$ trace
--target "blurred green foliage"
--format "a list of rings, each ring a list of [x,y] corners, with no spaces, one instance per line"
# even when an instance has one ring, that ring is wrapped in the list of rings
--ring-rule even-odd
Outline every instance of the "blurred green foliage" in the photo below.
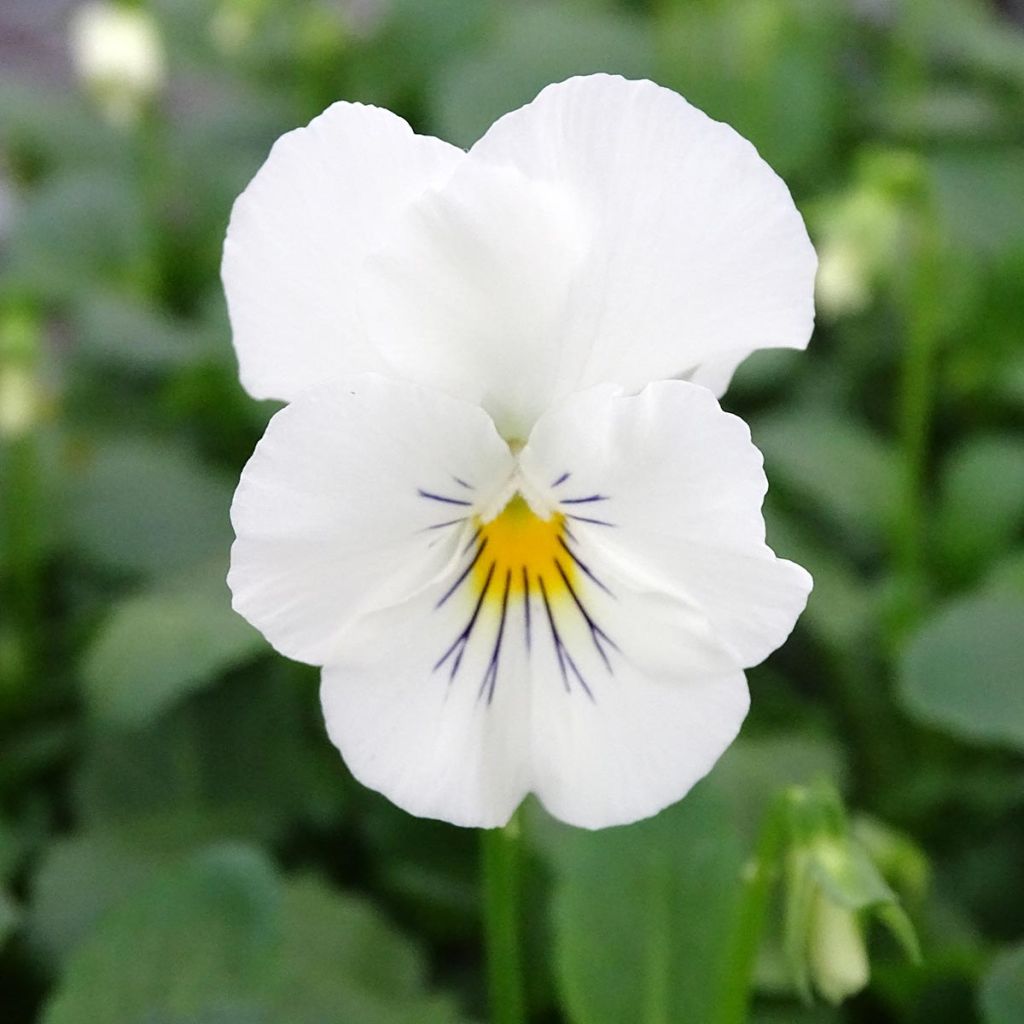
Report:
[[[196,1024],[466,1021],[485,1017],[475,835],[406,816],[351,781],[323,733],[312,670],[282,661],[231,611],[224,582],[232,485],[271,412],[240,392],[217,274],[229,207],[277,137],[339,97],[383,104],[463,146],[548,82],[598,69],[654,78],[741,130],[790,183],[820,252],[819,326],[808,354],[759,352],[741,368],[725,402],[748,419],[767,460],[769,541],[812,571],[817,588],[790,644],[750,675],[754,706],[743,736],[690,798],[651,821],[598,834],[573,832],[530,808],[526,914],[530,1001],[535,1020],[579,1024],[711,1021],[758,822],[781,787],[829,779],[863,817],[854,826],[918,926],[924,960],[911,965],[883,933],[871,933],[872,984],[840,1008],[801,1005],[782,963],[781,906],[772,904],[756,967],[755,1024],[1019,1024],[1024,1018],[1024,38],[1018,5],[972,0],[515,0],[158,0],[150,4],[167,53],[168,82],[132,123],[112,124],[66,71],[0,73],[0,1014],[6,1024]],[[32,35],[0,18],[0,50],[23,45]],[[39,4],[36,24],[63,32],[58,5]]]

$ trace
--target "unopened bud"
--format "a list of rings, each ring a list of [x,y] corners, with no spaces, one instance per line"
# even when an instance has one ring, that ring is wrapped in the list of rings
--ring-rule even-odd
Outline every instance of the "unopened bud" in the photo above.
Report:
[[[89,91],[93,94],[110,120],[120,125],[136,120],[145,105],[161,88],[165,79],[164,52],[156,22],[144,9],[126,7],[108,0],[95,0],[78,8],[71,22],[71,50],[77,72]]]
[[[22,436],[29,431],[38,418],[41,405],[39,388],[34,375],[28,367],[19,365],[0,366],[0,438],[10,440]]]
[[[857,913],[831,899],[819,889],[815,894],[811,915],[808,956],[812,984],[817,992],[830,1003],[837,1004],[860,991],[868,984],[870,973],[869,961],[861,923]]]

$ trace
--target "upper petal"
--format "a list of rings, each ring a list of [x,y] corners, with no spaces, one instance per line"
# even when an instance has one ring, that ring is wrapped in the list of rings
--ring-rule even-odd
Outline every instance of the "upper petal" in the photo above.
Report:
[[[337,103],[306,126],[279,138],[265,163],[234,205],[225,244],[222,272],[243,385],[254,397],[290,400],[305,389],[338,374],[382,369],[381,358],[366,339],[354,297],[355,283],[367,252],[378,244],[400,212],[427,187],[444,180],[465,156],[461,150],[433,138],[415,135],[405,121],[386,110],[354,103]]]
[[[805,347],[813,327],[813,286],[816,258],[801,218],[784,183],[758,155],[753,146],[725,124],[714,121],[673,92],[646,81],[629,81],[610,75],[593,75],[546,87],[534,102],[501,118],[471,150],[469,159],[518,168],[531,179],[557,184],[572,193],[592,231],[587,261],[579,274],[573,323],[562,342],[571,354],[564,360],[567,390],[609,380],[634,389],[651,380],[684,375],[721,393],[739,360],[759,347]]]
[[[360,294],[368,330],[393,372],[433,385],[480,404],[492,415],[505,437],[525,437],[565,377],[563,340],[575,301],[575,283],[590,246],[586,227],[572,193],[559,183],[535,179],[515,168],[466,160],[440,188],[428,190],[412,203],[365,265]]]

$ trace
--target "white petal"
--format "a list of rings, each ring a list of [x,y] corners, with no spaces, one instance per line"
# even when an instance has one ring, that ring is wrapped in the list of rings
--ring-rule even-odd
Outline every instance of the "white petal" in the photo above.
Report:
[[[303,390],[335,375],[384,368],[379,356],[366,339],[354,298],[354,283],[368,251],[378,244],[400,212],[427,187],[443,181],[466,154],[434,138],[416,136],[403,119],[378,108],[338,102],[306,126],[279,138],[265,164],[234,205],[226,241],[222,271],[243,384],[254,397],[290,400]]]
[[[464,646],[457,640],[475,614],[478,589],[467,588],[439,606],[455,579],[445,579],[405,602],[360,618],[347,633],[342,656],[323,670],[321,696],[328,732],[355,777],[409,812],[466,826],[491,827],[505,824],[528,791],[530,711],[523,614],[519,603],[507,609],[499,644],[500,608],[488,599],[477,614]],[[505,584],[492,579],[488,597],[494,598]],[[497,647],[496,670],[488,672]]]
[[[652,383],[637,396],[628,396],[607,385],[574,396],[538,421],[520,461],[531,479],[552,481],[571,473],[551,490],[550,503],[566,513],[581,543],[598,550],[615,571],[683,598],[701,610],[741,667],[756,664],[785,640],[803,608],[811,586],[810,576],[801,567],[777,558],[766,544],[761,504],[766,488],[761,459],[742,420],[722,412],[709,390],[684,381]]]
[[[374,341],[394,371],[484,405],[506,437],[524,437],[549,400],[561,377],[562,340],[574,292],[574,279],[587,249],[585,231],[571,196],[558,185],[532,179],[513,168],[466,161],[439,190],[429,190],[411,205],[381,248],[367,260],[361,292],[365,319]]]
[[[551,687],[535,687],[533,755],[537,794],[549,813],[570,824],[593,829],[630,823],[652,815],[682,798],[712,767],[736,736],[750,704],[743,671],[735,670],[727,674],[693,678],[653,677],[628,664],[616,672],[615,686],[607,686],[595,702],[568,698]]]
[[[677,598],[633,586],[596,559],[588,565],[562,548],[560,567],[531,563],[525,587],[519,569],[503,560],[495,542],[488,547],[484,539],[463,547],[462,567],[474,567],[468,576],[456,565],[411,599],[361,617],[346,631],[338,659],[324,669],[321,693],[329,733],[356,777],[410,812],[467,826],[490,827],[504,824],[528,791],[535,791],[552,813],[571,823],[592,827],[625,823],[653,813],[682,796],[708,770],[737,732],[748,706],[744,678],[702,614]]]
[[[372,375],[341,379],[307,393],[275,415],[241,477],[231,510],[236,536],[229,579],[236,609],[260,630],[278,650],[297,659],[320,665],[336,654],[343,631],[358,614],[405,597],[429,583],[457,554],[456,530],[438,524],[468,522],[476,505],[488,504],[509,475],[513,458],[482,410],[418,386]]]
[[[728,126],[712,120],[675,93],[648,82],[595,74],[547,87],[533,103],[500,119],[472,149],[469,158],[517,168],[534,180],[556,184],[572,193],[593,230],[590,255],[577,283],[577,309],[572,331],[564,340],[575,374],[574,387],[612,380],[634,389],[651,380],[685,374],[722,392],[734,367],[748,353],[761,347],[805,347],[812,329],[815,254],[786,186],[747,142]]]

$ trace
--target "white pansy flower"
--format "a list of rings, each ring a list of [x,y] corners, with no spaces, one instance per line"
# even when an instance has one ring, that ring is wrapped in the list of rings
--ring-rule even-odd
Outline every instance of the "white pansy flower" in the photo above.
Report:
[[[743,138],[657,85],[598,75],[548,87],[529,105],[499,120],[468,153],[413,132],[383,109],[338,103],[307,127],[284,136],[234,208],[222,268],[243,382],[252,395],[286,400],[244,471],[231,513],[237,536],[229,579],[236,606],[282,653],[323,667],[322,698],[329,732],[355,776],[413,813],[478,827],[503,824],[531,791],[561,820],[593,828],[649,816],[686,793],[733,740],[749,705],[743,669],[759,662],[787,637],[811,587],[807,573],[767,548],[760,507],[767,483],[746,426],[716,402],[736,365],[756,347],[804,347],[811,331],[814,254],[786,187]]]

